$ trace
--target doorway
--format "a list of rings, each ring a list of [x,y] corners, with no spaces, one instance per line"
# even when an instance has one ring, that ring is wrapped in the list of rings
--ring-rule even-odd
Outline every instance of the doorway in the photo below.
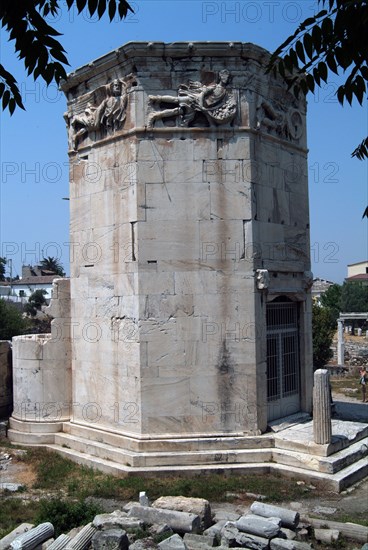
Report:
[[[300,410],[300,370],[299,347],[299,312],[298,303],[290,301],[285,297],[268,304],[266,313],[267,323],[267,387],[268,421],[294,414]]]

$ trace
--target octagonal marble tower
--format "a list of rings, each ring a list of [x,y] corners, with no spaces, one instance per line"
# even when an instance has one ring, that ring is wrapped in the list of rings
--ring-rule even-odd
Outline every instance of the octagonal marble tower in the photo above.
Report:
[[[64,431],[104,442],[115,435],[121,446],[136,451],[152,448],[171,451],[174,441],[195,440],[202,449],[213,448],[213,438],[239,438],[259,435],[266,430],[268,421],[311,409],[312,368],[309,236],[305,100],[296,100],[280,79],[264,72],[270,54],[253,44],[210,42],[178,43],[139,42],[127,44],[72,73],[63,87],[67,96],[70,167],[70,196],[72,372],[71,420]]]

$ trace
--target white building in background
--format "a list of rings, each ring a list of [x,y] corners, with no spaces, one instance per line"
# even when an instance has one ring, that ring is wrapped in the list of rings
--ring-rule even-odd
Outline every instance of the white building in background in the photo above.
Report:
[[[0,298],[19,303],[26,303],[33,292],[44,289],[46,291],[45,298],[48,302],[51,298],[52,294],[52,284],[54,279],[60,277],[60,276],[50,271],[42,269],[40,266],[22,266],[22,277],[19,279],[11,282],[3,281],[0,286]]]
[[[348,267],[348,276],[345,280],[348,282],[360,282],[364,284],[368,284],[368,260],[351,264],[348,264],[347,269]]]
[[[33,276],[20,279],[12,282],[12,294],[17,297],[21,298],[25,298],[27,302],[31,294],[37,290],[41,290],[42,289],[46,291],[45,297],[47,301],[51,298],[52,292],[52,283],[55,278],[59,278],[59,275],[53,274],[55,275],[39,276]]]

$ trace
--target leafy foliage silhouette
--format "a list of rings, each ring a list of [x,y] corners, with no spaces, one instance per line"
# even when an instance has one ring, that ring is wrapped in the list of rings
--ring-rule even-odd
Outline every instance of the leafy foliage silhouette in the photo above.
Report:
[[[286,39],[274,52],[269,63],[268,70],[281,75],[297,97],[301,92],[306,95],[310,91],[312,92],[330,77],[331,72],[337,75],[346,74],[345,82],[337,88],[337,98],[341,105],[346,101],[351,105],[355,97],[361,106],[367,94],[368,68],[368,2],[364,0],[317,0],[323,9],[313,16],[303,21],[293,34]],[[368,157],[368,137],[365,137],[352,153],[352,156],[362,160]]]
[[[9,33],[9,40],[14,42],[15,52],[23,63],[28,75],[33,75],[34,80],[40,77],[49,85],[53,81],[58,83],[67,76],[65,66],[69,65],[65,50],[57,38],[62,35],[58,31],[47,23],[46,18],[50,15],[56,18],[63,9],[60,0],[23,0],[19,3],[12,0],[2,0],[0,4],[0,19],[2,27]],[[96,12],[100,20],[106,11],[111,22],[115,16],[121,19],[125,18],[129,11],[133,11],[127,0],[66,0],[67,9],[70,10],[75,5],[79,15],[84,9],[92,17]],[[25,109],[16,78],[0,63],[0,98],[3,110],[8,110],[12,116],[17,107]]]

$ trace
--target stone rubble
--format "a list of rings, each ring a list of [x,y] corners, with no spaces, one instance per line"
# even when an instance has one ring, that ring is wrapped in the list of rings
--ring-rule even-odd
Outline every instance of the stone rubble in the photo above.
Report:
[[[299,514],[293,510],[256,501],[251,505],[249,513],[235,512],[218,511],[216,515],[212,514],[209,502],[203,499],[164,496],[158,499],[149,506],[144,506],[138,502],[130,502],[121,510],[96,515],[92,522],[59,536],[56,540],[52,539],[54,528],[51,523],[44,523],[37,526],[23,523],[0,540],[0,550],[28,550],[46,548],[50,550],[202,550],[236,548],[244,548],[252,550],[309,550],[314,548],[313,543],[322,542],[328,548],[334,547],[341,534],[346,534],[342,523],[339,530],[335,524],[327,529],[322,520],[320,525],[313,520],[299,522]],[[351,550],[365,549],[368,538],[368,528],[355,525],[358,536],[354,537],[354,524],[347,524],[352,535]],[[145,493],[142,502],[149,502]]]

